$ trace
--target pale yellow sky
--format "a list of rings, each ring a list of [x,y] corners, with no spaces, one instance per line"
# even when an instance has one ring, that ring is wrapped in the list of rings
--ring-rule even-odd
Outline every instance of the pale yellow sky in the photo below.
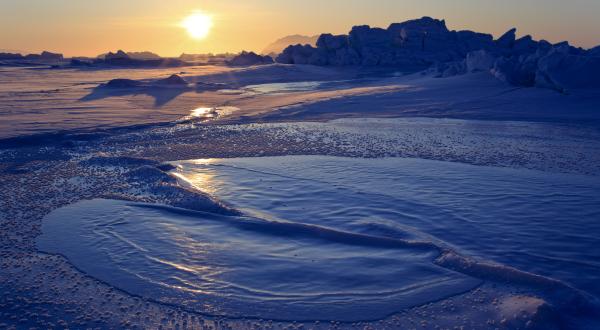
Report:
[[[426,16],[446,19],[450,29],[469,29],[499,35],[513,26],[519,28],[519,34],[531,34],[536,38],[556,42],[569,39],[573,44],[588,47],[600,44],[600,22],[595,15],[600,12],[600,0],[573,0],[568,2],[555,0],[507,0],[503,1],[479,0],[368,0],[308,0],[291,2],[282,0],[210,1],[188,0],[105,0],[101,1],[73,0],[0,0],[0,49],[26,52],[55,51],[71,55],[95,56],[110,50],[142,51],[147,50],[166,56],[176,56],[182,53],[235,52],[242,50],[260,51],[268,44],[281,37],[292,34],[316,35],[323,32],[346,33],[353,25],[362,24],[385,27],[391,23]],[[193,40],[178,23],[196,9],[213,15],[214,25],[206,40]]]

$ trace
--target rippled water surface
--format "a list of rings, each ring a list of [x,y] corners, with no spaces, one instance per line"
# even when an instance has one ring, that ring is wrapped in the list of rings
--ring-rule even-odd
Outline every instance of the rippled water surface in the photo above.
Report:
[[[77,266],[91,275],[131,293],[215,315],[293,320],[335,319],[344,320],[360,320],[379,319],[405,308],[441,299],[474,288],[480,281],[435,265],[431,262],[437,255],[437,250],[427,246],[413,246],[397,241],[324,229],[319,227],[267,221],[250,217],[225,216],[152,205],[108,200],[94,200],[78,203],[54,212],[47,221],[39,246],[44,250],[63,253]]]
[[[572,175],[527,170],[468,165],[457,163],[401,158],[373,159],[303,156],[195,161],[182,163],[182,174],[197,186],[238,208],[259,216],[313,224],[373,235],[391,237],[416,237],[435,240],[440,244],[449,245],[467,254],[503,263],[524,270],[564,280],[600,297],[600,220],[600,179],[594,176]]]

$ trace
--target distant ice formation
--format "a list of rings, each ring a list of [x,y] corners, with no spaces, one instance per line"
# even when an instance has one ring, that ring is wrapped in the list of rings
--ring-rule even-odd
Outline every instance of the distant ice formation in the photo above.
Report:
[[[270,64],[274,63],[273,58],[269,56],[265,56],[259,55],[253,52],[242,51],[242,52],[234,57],[230,60],[226,62],[228,65],[235,66],[242,66],[259,65]]]
[[[171,58],[162,58],[157,55],[148,52],[136,53],[127,53],[122,50],[119,50],[115,53],[110,52],[101,56],[93,61],[93,64],[97,64],[113,66],[140,67],[176,67],[189,65],[189,64],[179,59]]]
[[[64,59],[62,54],[49,52],[48,51],[44,51],[39,54],[34,54],[22,55],[18,53],[14,53],[0,52],[0,60],[18,60],[51,61],[60,61]]]
[[[23,57],[26,59],[33,60],[47,60],[58,61],[63,60],[63,55],[58,53],[54,53],[46,51],[41,52],[43,53],[37,54],[29,54]]]
[[[18,60],[23,59],[23,56],[21,54],[17,53],[13,53],[1,52],[0,55],[0,60]]]
[[[173,86],[187,86],[188,82],[180,76],[176,74],[173,74],[167,78],[161,79],[156,82],[157,84]]]
[[[179,87],[188,87],[188,82],[177,74],[173,74],[167,78],[160,79],[153,81],[149,83],[145,81],[141,81],[130,79],[121,78],[113,79],[104,84],[100,84],[99,87],[114,88],[122,88],[145,87],[161,86],[164,87],[170,86]]]
[[[108,82],[104,84],[99,85],[105,87],[110,88],[127,88],[138,87],[142,84],[141,83],[135,80],[122,78],[116,78],[118,79],[113,79]]]
[[[163,58],[157,54],[148,51],[134,52],[125,52],[122,50],[118,50],[116,54],[111,52],[101,54],[96,57],[98,59],[105,59],[108,57],[121,57],[134,59],[141,60],[157,60]]]
[[[566,42],[552,44],[544,40],[536,41],[530,35],[516,39],[516,29],[511,29],[495,41],[492,35],[468,31],[449,31],[444,21],[424,16],[420,19],[391,24],[387,29],[369,27],[365,25],[353,27],[348,35],[321,34],[315,47],[308,45],[290,45],[275,60],[280,63],[342,66],[347,65],[378,66],[407,66],[428,68],[439,77],[445,77],[480,71],[488,71],[499,79],[518,86],[534,86],[553,89],[564,92],[574,88],[600,88],[600,46],[589,50],[573,47]]]

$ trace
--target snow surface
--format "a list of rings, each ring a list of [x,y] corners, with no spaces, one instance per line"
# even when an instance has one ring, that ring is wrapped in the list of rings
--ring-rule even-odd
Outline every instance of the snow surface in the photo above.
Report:
[[[415,74],[416,67],[329,67],[275,64],[241,68],[202,66],[179,69],[0,68],[0,138],[9,138],[0,142],[0,225],[0,306],[0,327],[145,328],[383,328],[593,328],[597,323],[597,225],[586,220],[598,218],[597,182],[600,172],[599,90],[593,85],[562,90],[516,87],[506,78],[529,81],[531,65],[545,62],[526,56],[523,61],[501,55],[506,60],[487,71],[491,59],[483,53],[471,53],[471,75],[460,60]],[[214,304],[202,306],[173,287],[175,270],[187,281],[204,270],[189,272],[145,259],[140,251],[128,246],[127,253],[116,253],[127,244],[113,236],[56,240],[77,229],[90,230],[101,221],[121,217],[129,221],[122,226],[100,227],[100,231],[119,235],[142,247],[146,244],[140,232],[153,233],[150,254],[161,254],[173,240],[149,222],[160,217],[167,225],[187,227],[195,241],[223,239],[214,230],[236,237],[245,249],[207,249],[222,258],[210,266],[231,267],[237,276],[212,275],[206,298]],[[357,303],[344,312],[328,304],[304,304],[302,295],[316,295],[307,287],[295,285],[294,278],[268,276],[280,265],[286,274],[299,265],[323,285],[339,292],[322,300],[344,298]],[[223,179],[215,186],[196,185],[217,197],[212,197],[166,174],[174,166],[160,162],[213,157],[223,165],[241,161],[241,168],[183,163],[189,171],[211,172],[202,182]],[[567,47],[570,58],[561,53],[547,65],[549,83],[578,80],[576,75],[561,75],[563,64],[584,71],[589,64]],[[361,271],[368,262],[361,258],[373,251],[379,260],[378,282],[368,283]],[[530,50],[533,40],[509,35],[494,43],[518,52]],[[72,243],[69,259],[37,250],[37,239],[57,245]],[[344,274],[355,276],[358,290],[382,291],[391,282],[397,290],[375,299],[361,299]],[[305,259],[294,260],[292,250],[335,264],[346,272],[334,273]],[[275,156],[312,155],[346,156],[330,163],[322,158],[281,158],[224,160],[222,158]],[[140,260],[152,265],[154,283],[125,274],[123,268],[141,272]],[[408,46],[419,47],[410,37],[422,26],[415,22],[398,28]],[[281,303],[265,302],[276,290],[260,292],[267,279],[281,288]],[[90,226],[70,226],[55,235],[47,235],[50,227],[87,219]],[[438,284],[424,287],[421,295],[408,288],[411,283],[422,284],[423,274]],[[115,259],[91,263],[81,256],[111,252]],[[316,318],[346,320],[378,318],[369,322],[296,322]],[[329,36],[319,43],[332,48],[343,46],[343,37]],[[123,275],[122,289],[96,267]],[[356,37],[381,36],[381,32],[359,27]],[[244,268],[240,260],[261,261],[265,269]],[[62,212],[77,215],[41,222],[45,216]],[[235,223],[246,219],[256,230],[241,230]],[[274,255],[270,239],[289,249]],[[461,41],[489,37],[460,32]],[[175,260],[191,250],[182,248],[165,258]],[[390,254],[415,260],[398,266]],[[226,284],[231,296],[221,297],[217,283]],[[307,234],[289,239],[272,236],[291,232]],[[128,79],[124,85],[106,88],[112,79]],[[104,239],[116,243],[100,248],[91,242]],[[328,197],[315,202],[312,189]],[[338,260],[331,256],[339,253],[357,257]],[[435,39],[441,27],[437,22],[430,32]],[[198,211],[209,221],[197,224]],[[248,315],[286,320],[251,319]],[[306,314],[291,317],[297,307]],[[126,266],[114,271],[115,260]],[[303,204],[308,211],[290,211]],[[220,202],[242,208],[242,213]],[[214,317],[219,314],[236,315],[228,318]],[[300,180],[313,175],[318,181]],[[398,270],[408,277],[394,276]]]
[[[86,131],[118,127],[176,121],[200,107],[223,107],[231,99],[243,98],[238,91],[229,96],[226,89],[236,89],[251,85],[283,82],[331,80],[354,76],[354,71],[344,72],[337,70],[317,68],[297,68],[275,65],[263,67],[238,68],[210,66],[186,67],[183,72],[165,68],[153,69],[59,69],[33,68],[4,68],[0,73],[0,117],[0,138],[64,131]],[[190,85],[172,84],[175,79],[167,80],[174,74],[181,78],[178,82],[188,81]],[[115,79],[124,79],[125,84],[114,84],[116,88],[111,88],[109,83]]]
[[[498,80],[486,72],[440,79],[431,74],[404,74],[397,72],[350,68],[346,69],[308,66],[264,65],[250,68],[207,67],[190,67],[184,72],[175,72],[171,69],[137,70],[132,69],[104,70],[43,69],[13,68],[5,69],[0,76],[0,101],[3,105],[0,109],[0,138],[5,138],[55,132],[87,132],[120,127],[174,122],[190,116],[197,108],[236,108],[240,109],[218,117],[217,123],[243,123],[260,121],[321,120],[349,117],[432,117],[497,120],[572,122],[598,124],[600,117],[600,90],[574,90],[568,95],[545,89],[531,88],[516,88]]]
[[[418,118],[357,118],[320,122],[275,123],[232,125],[200,125],[189,122],[164,126],[134,127],[91,136],[65,136],[37,144],[2,149],[0,167],[5,189],[1,190],[3,231],[0,236],[4,266],[0,269],[0,303],[11,307],[3,312],[11,324],[46,327],[51,323],[77,328],[95,325],[116,328],[138,326],[149,328],[187,326],[201,329],[207,325],[228,328],[265,328],[290,326],[293,322],[209,317],[210,308],[201,312],[130,295],[77,269],[63,256],[42,254],[36,250],[35,240],[41,234],[42,218],[54,210],[85,199],[106,198],[167,205],[179,208],[234,216],[239,214],[201,193],[176,184],[165,172],[174,167],[159,161],[219,157],[256,157],[268,155],[313,154],[355,157],[413,157],[518,169],[531,168],[542,170],[550,177],[558,173],[578,173],[593,177],[600,173],[598,129],[592,126],[557,123],[545,123]],[[559,327],[584,328],[597,323],[596,310],[589,308],[592,299],[556,280],[490,263],[465,258],[464,250],[459,254],[446,250],[434,261],[437,265],[484,281],[477,289],[424,305],[406,309],[377,321],[356,323],[316,322],[297,322],[294,327],[321,329],[356,327],[402,329],[417,327],[426,329],[462,327],[473,329],[486,329],[499,325],[524,328],[526,324],[547,330]],[[21,322],[19,318],[31,311],[48,317],[33,316]]]

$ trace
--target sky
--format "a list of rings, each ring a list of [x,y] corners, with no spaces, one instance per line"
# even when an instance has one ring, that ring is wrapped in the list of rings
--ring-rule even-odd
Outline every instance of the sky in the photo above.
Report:
[[[600,45],[600,0],[360,0],[305,0],[299,1],[277,0],[167,0],[0,0],[0,51],[38,52],[45,50],[60,52],[68,56],[94,56],[112,50],[138,51],[149,50],[164,56],[177,56],[182,53],[206,53],[237,52],[243,50],[260,51],[276,39],[293,34],[314,35],[322,33],[346,34],[352,26],[367,24],[373,26],[386,27],[391,23],[427,16],[446,20],[449,29],[466,29],[493,34],[496,38],[511,27],[517,27],[519,35],[531,34],[535,38],[557,42],[567,40],[572,44],[587,48]],[[213,26],[208,36],[201,40],[192,39],[181,25],[182,19],[199,10],[212,16]]]

